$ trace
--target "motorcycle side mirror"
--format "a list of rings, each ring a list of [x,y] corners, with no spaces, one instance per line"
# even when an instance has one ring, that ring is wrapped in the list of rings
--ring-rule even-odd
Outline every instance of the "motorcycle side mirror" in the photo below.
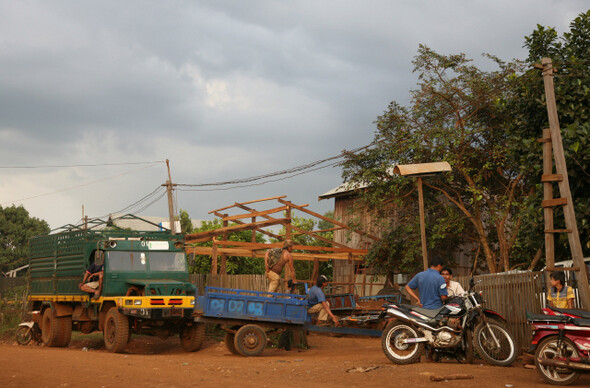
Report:
[[[471,279],[470,277],[469,284],[469,289],[472,289],[474,287],[475,283],[473,276]]]

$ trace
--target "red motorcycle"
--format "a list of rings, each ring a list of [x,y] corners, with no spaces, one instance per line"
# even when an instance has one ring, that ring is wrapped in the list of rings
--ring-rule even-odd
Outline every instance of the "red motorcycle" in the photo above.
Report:
[[[590,371],[590,360],[589,356],[590,346],[590,319],[578,318],[568,315],[541,315],[527,313],[527,320],[532,326],[533,337],[530,352],[535,354],[535,365],[538,372],[546,383],[557,385],[569,385],[578,380],[582,373]],[[579,313],[588,313],[578,310]]]
[[[558,308],[550,306],[546,306],[548,307],[542,309],[543,314],[548,315],[562,315],[569,316],[573,318],[579,318],[590,319],[590,312],[581,310],[573,309],[568,309]]]

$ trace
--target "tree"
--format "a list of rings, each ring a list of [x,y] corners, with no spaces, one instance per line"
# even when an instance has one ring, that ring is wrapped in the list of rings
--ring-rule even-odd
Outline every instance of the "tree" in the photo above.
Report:
[[[483,71],[472,65],[466,55],[442,55],[420,44],[418,53],[413,62],[419,75],[418,89],[411,91],[411,105],[406,108],[393,101],[376,122],[377,128],[372,147],[357,154],[348,153],[342,177],[347,181],[369,183],[371,188],[361,194],[361,204],[380,216],[382,220],[387,218],[387,203],[393,197],[398,209],[412,209],[417,201],[413,188],[415,184],[411,179],[389,175],[392,165],[430,162],[444,160],[451,164],[453,172],[424,179],[428,213],[429,247],[437,252],[442,249],[439,245],[446,240],[471,239],[481,247],[488,268],[492,273],[510,268],[510,254],[517,241],[523,213],[522,203],[527,194],[527,184],[519,168],[515,166],[506,148],[510,135],[506,124],[509,120],[504,101],[512,99],[521,68],[518,62],[506,63],[491,55],[486,56],[499,68],[494,71]],[[389,249],[390,255],[406,254],[407,250],[400,242],[400,238],[420,241],[415,233],[410,236],[398,233]],[[457,212],[446,210],[453,205],[463,217],[457,217]],[[400,227],[393,222],[390,227],[396,229]],[[417,227],[413,227],[409,232],[416,233]],[[438,236],[430,238],[434,231]]]
[[[244,257],[239,257],[229,256],[226,263],[228,274],[265,274],[264,260],[260,258]],[[211,269],[211,256],[205,255],[195,255],[194,264],[190,266],[189,271],[192,273],[210,273]],[[197,233],[210,230],[219,229],[223,227],[222,221],[217,218],[212,221],[203,221],[200,227],[194,229],[192,233]],[[253,231],[245,230],[236,232],[229,233],[228,240],[233,241],[251,242],[252,235]],[[254,232],[256,235],[256,242],[260,243],[264,242],[264,236],[260,233]],[[196,244],[198,246],[212,246],[212,241]]]
[[[557,107],[568,169],[568,173],[577,221],[585,257],[590,254],[590,198],[588,194],[590,190],[590,86],[588,80],[590,75],[590,10],[575,18],[570,24],[570,31],[559,37],[555,29],[538,25],[536,30],[525,38],[525,46],[529,51],[527,62],[530,69],[518,85],[516,98],[509,102],[506,107],[513,119],[510,130],[514,134],[510,148],[522,169],[526,179],[535,185],[535,190],[528,201],[528,212],[523,230],[528,235],[521,239],[523,243],[521,250],[527,252],[537,251],[537,259],[541,258],[544,238],[543,215],[540,204],[542,199],[542,185],[540,179],[543,170],[540,157],[541,148],[537,140],[542,134],[542,129],[549,127],[545,102],[544,88],[540,70],[532,68],[544,57],[550,57],[557,70],[554,81]],[[571,258],[566,234],[559,234],[556,243],[556,261],[563,260]],[[562,213],[559,209],[555,216],[556,228],[565,228]],[[532,267],[538,262],[534,260]]]
[[[179,218],[181,226],[181,230],[183,234],[189,234],[193,233],[193,227],[191,219],[187,211],[181,209]]]
[[[27,263],[28,249],[28,242],[31,237],[39,235],[47,234],[51,231],[47,222],[30,216],[27,210],[22,206],[14,206],[3,208],[0,205],[0,270],[3,272],[20,267]]]

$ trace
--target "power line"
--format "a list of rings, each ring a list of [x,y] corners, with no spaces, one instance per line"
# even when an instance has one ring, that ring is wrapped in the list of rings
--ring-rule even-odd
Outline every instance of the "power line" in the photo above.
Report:
[[[65,168],[88,167],[116,166],[129,165],[148,164],[163,163],[166,161],[141,161],[139,162],[131,162],[115,163],[93,164],[87,164],[65,165],[49,165],[27,166],[0,166],[0,169],[31,169],[54,168]]]

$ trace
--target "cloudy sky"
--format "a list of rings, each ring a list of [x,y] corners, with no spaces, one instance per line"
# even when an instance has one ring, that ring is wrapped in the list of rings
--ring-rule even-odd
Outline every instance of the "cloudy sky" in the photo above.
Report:
[[[220,1],[68,1],[0,0],[0,206],[23,205],[32,216],[47,220],[52,228],[81,221],[83,205],[87,216],[98,217],[123,210],[147,216],[167,216],[167,202],[160,185],[168,179],[164,159],[169,159],[173,183],[190,184],[223,182],[259,176],[312,163],[370,143],[375,129],[373,123],[392,100],[406,104],[415,80],[411,63],[420,42],[443,54],[464,52],[482,66],[490,66],[480,55],[489,52],[505,60],[526,58],[523,41],[539,24],[556,28],[560,34],[566,31],[571,20],[590,6],[586,0],[452,1],[409,1],[393,0],[347,1]],[[207,212],[239,202],[281,195],[298,204],[309,204],[311,210],[322,213],[333,208],[333,200],[318,201],[316,197],[341,183],[341,169],[328,167],[298,175],[280,175],[263,185],[264,180],[226,186],[185,187],[177,191],[176,207],[187,210],[194,219],[213,219]]]

